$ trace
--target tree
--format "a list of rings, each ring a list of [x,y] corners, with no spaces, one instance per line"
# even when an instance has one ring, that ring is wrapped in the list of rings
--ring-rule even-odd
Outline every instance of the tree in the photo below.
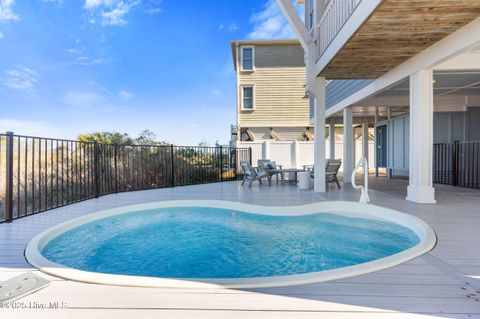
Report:
[[[129,145],[167,145],[167,143],[163,141],[157,141],[157,137],[152,131],[148,130],[143,130],[136,139],[131,137],[126,133],[110,132],[95,132],[83,134],[78,135],[77,139],[84,142],[93,142],[95,141],[102,144]]]
[[[199,147],[209,147],[209,143],[206,139],[202,139],[198,144]]]
[[[108,132],[91,132],[93,133],[81,134],[76,139],[85,142],[97,142],[103,144],[129,145],[134,144],[134,140],[126,133]]]
[[[158,141],[157,138],[156,134],[151,131],[147,129],[147,130],[142,131],[139,135],[135,140],[135,144],[138,145],[167,145],[169,144],[164,141]]]

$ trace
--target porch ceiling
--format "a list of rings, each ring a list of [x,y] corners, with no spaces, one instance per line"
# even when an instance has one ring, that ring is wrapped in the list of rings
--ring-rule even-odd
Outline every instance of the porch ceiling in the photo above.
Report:
[[[323,70],[320,75],[330,79],[354,79],[377,78],[468,23],[480,16],[480,0],[444,0],[440,1],[432,0],[385,0],[378,8],[357,31]]]
[[[465,106],[473,106],[465,102],[471,100],[471,104],[479,100],[480,94],[480,69],[472,69],[470,70],[462,70],[434,71],[434,82],[433,86],[434,92],[434,104],[437,106],[444,104],[450,105],[453,109],[459,100],[464,101]],[[353,113],[354,117],[374,117],[377,111],[380,118],[386,118],[389,108],[392,117],[404,114],[409,112],[409,79],[404,79],[393,86],[371,97],[358,102],[352,105]],[[342,113],[340,112],[331,117],[343,117]],[[446,100],[442,103],[442,99]]]

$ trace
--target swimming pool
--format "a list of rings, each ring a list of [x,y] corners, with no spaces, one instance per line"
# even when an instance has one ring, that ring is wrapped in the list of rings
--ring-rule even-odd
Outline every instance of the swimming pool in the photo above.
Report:
[[[299,284],[344,278],[387,268],[413,258],[433,248],[436,239],[433,230],[422,221],[412,216],[380,207],[349,202],[330,202],[294,207],[267,207],[220,201],[171,201],[129,206],[88,215],[54,227],[40,234],[29,243],[26,252],[27,261],[44,272],[61,277],[80,281],[109,284],[159,287],[263,287]]]

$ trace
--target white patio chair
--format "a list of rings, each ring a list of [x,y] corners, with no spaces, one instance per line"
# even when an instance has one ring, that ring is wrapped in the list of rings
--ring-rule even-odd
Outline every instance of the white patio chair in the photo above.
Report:
[[[278,175],[281,175],[283,181],[283,173],[279,171],[275,171],[279,169],[281,170],[282,169],[282,165],[276,165],[276,161],[266,160],[259,160],[257,161],[259,169],[269,175],[270,179],[274,176],[276,177],[276,181],[278,184]]]
[[[336,183],[337,187],[341,190],[341,186],[338,179],[337,175],[342,163],[343,162],[339,159],[328,159],[326,162],[326,184],[332,183]],[[311,171],[310,169],[311,178],[314,178],[314,167],[312,167]]]
[[[240,164],[244,172],[244,178],[243,176],[242,187],[248,180],[248,187],[252,186],[253,181],[258,180],[261,185],[262,183],[262,178],[267,178],[269,186],[271,185],[271,178],[266,172],[257,170],[250,165],[249,161],[241,161]]]

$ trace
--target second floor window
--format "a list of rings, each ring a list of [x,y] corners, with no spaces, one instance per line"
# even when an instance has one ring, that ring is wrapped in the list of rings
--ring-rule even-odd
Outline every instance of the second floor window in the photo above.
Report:
[[[254,90],[253,86],[246,86],[242,87],[242,107],[243,109],[252,110],[254,107]]]
[[[242,50],[242,70],[247,71],[253,71],[254,61],[253,54],[254,56],[254,51],[253,47],[243,47]]]

